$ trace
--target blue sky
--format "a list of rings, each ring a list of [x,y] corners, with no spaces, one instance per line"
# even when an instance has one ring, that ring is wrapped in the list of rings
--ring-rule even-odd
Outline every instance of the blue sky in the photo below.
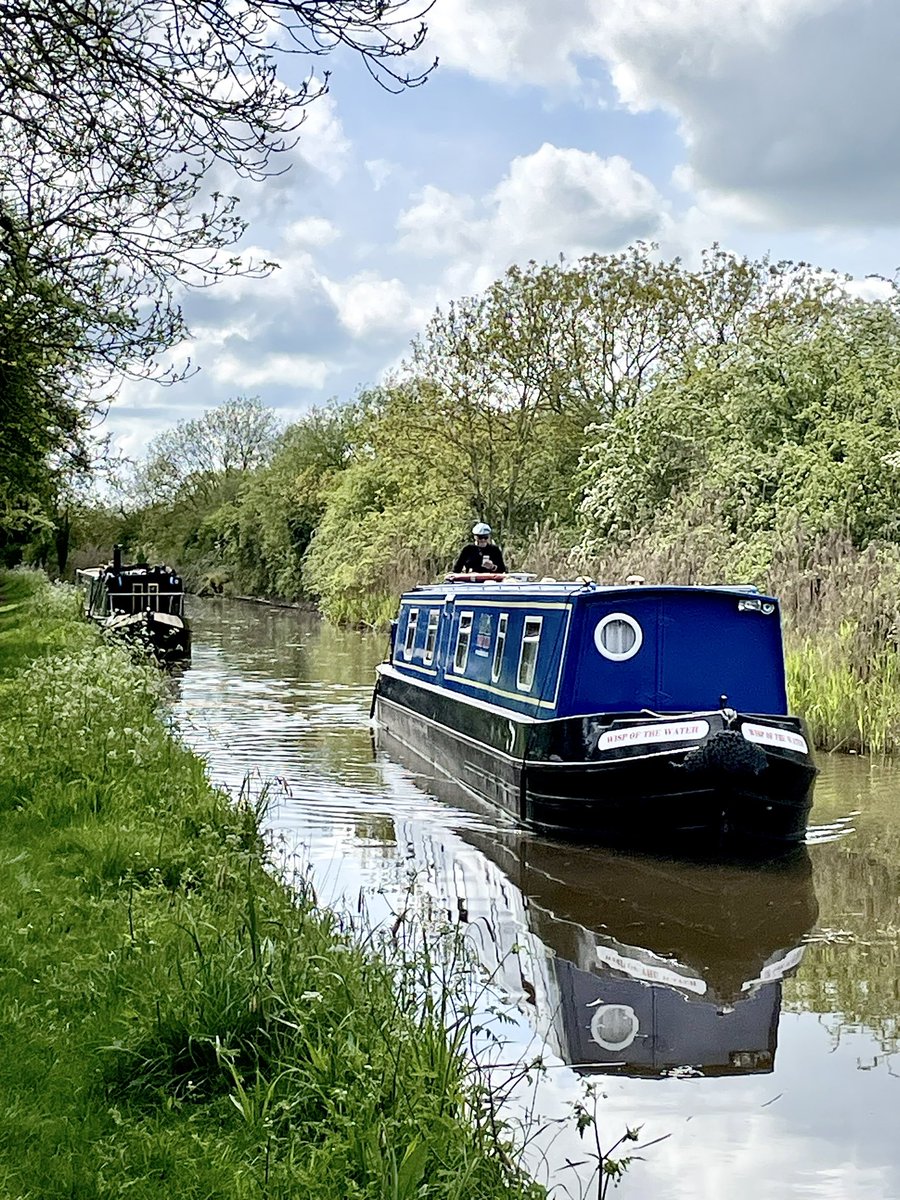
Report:
[[[740,253],[799,259],[852,274],[893,276],[900,261],[900,87],[900,6],[889,0],[572,0],[434,0],[425,57],[440,57],[440,66],[423,87],[396,96],[380,91],[357,58],[344,52],[330,59],[331,91],[312,105],[288,174],[239,189],[250,226],[241,249],[276,259],[281,267],[266,280],[236,279],[183,300],[194,339],[174,352],[177,362],[189,356],[197,372],[174,388],[126,381],[105,425],[121,449],[137,458],[155,433],[238,395],[257,395],[289,421],[333,396],[345,400],[398,365],[437,304],[480,290],[512,263],[613,252],[640,237],[690,261],[714,241]],[[284,80],[295,86],[314,62],[296,58],[284,65]]]

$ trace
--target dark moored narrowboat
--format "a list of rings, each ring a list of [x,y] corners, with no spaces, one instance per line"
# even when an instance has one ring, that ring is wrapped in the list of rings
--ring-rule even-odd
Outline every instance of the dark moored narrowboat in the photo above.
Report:
[[[180,576],[168,566],[143,564],[122,565],[121,547],[115,546],[113,561],[105,566],[77,571],[76,581],[85,591],[85,615],[110,633],[142,646],[163,662],[187,661],[191,655],[190,628],[184,616],[184,587]]]
[[[477,793],[534,829],[575,834],[604,842],[671,845],[680,840],[742,850],[803,842],[816,771],[803,719],[788,714],[778,602],[750,587],[610,586],[502,578],[421,586],[402,596],[389,659],[379,665],[373,703],[375,724]]]

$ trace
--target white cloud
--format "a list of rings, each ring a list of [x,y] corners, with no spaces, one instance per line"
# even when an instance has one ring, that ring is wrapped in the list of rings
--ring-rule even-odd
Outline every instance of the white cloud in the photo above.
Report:
[[[340,237],[340,231],[327,219],[319,217],[307,217],[291,223],[284,228],[282,235],[282,241],[287,248],[320,247],[331,243]]]
[[[217,384],[221,384],[228,396],[266,386],[283,385],[295,388],[320,388],[325,385],[331,371],[328,363],[306,355],[277,353],[261,356],[254,361],[228,354],[219,354],[212,359],[210,374]]]
[[[401,232],[400,246],[427,257],[441,257],[462,252],[471,252],[483,242],[487,229],[487,223],[476,216],[477,204],[471,196],[456,195],[428,184],[418,195],[413,206],[401,213],[397,221],[397,229]]]
[[[352,146],[344,132],[342,124],[337,114],[335,102],[331,95],[327,94],[316,98],[305,111],[305,118],[298,132],[299,140],[294,153],[305,163],[333,183],[341,179],[348,164]]]
[[[862,222],[898,224],[900,212],[896,199],[900,185],[900,75],[896,68],[896,48],[900,42],[900,7],[895,0],[648,0],[564,0],[553,7],[540,0],[499,3],[495,0],[443,0],[431,15],[432,47],[447,64],[485,79],[555,86],[589,83],[598,66],[608,69],[622,105],[633,112],[666,111],[678,119],[694,186],[716,196],[718,204],[740,219],[785,225],[852,224]]]
[[[445,279],[449,291],[484,286],[513,261],[544,260],[617,250],[635,239],[653,237],[666,227],[666,204],[649,180],[621,156],[603,158],[593,153],[544,143],[535,153],[513,159],[501,183],[478,200],[427,186],[398,220],[399,248],[411,253],[454,260]]]
[[[494,191],[496,206],[494,228],[504,244],[538,258],[552,257],[562,251],[572,255],[617,248],[656,229],[664,202],[648,179],[636,171],[627,160],[619,156],[606,158],[577,149],[563,149],[546,143],[534,154],[513,159],[507,176]]]
[[[344,282],[322,279],[324,290],[334,303],[342,324],[355,338],[368,338],[386,335],[394,337],[405,330],[411,331],[416,327],[421,315],[417,310],[406,286],[397,278],[385,279],[366,271]]]
[[[237,195],[240,199],[238,212],[255,233],[262,224],[281,226],[289,222],[296,211],[298,192],[308,200],[327,195],[331,187],[342,179],[352,157],[352,144],[345,134],[332,96],[325,94],[312,101],[296,134],[296,144],[271,158],[269,166],[274,173],[259,179],[240,177],[224,163],[214,160],[204,177],[203,194],[208,197],[215,192],[225,196]]]
[[[712,0],[612,0],[588,45],[608,59],[622,101],[633,109],[666,108],[679,116],[695,185],[722,195],[738,211],[748,204],[765,220],[808,224],[898,219],[894,197],[900,176],[897,146],[900,81],[893,64],[900,27],[900,8],[891,0],[751,0],[725,6]]]
[[[877,276],[868,276],[863,278],[851,280],[844,285],[847,292],[859,300],[868,301],[888,301],[894,293],[894,287],[890,280]]]
[[[437,55],[442,65],[462,70],[486,80],[508,83],[535,83],[543,85],[573,85],[579,80],[575,60],[586,32],[591,26],[592,0],[556,0],[552,5],[543,0],[442,0],[428,12],[429,37],[425,49],[430,56]]]
[[[365,161],[364,165],[372,181],[375,191],[380,191],[383,186],[394,172],[395,165],[384,159],[372,159]]]

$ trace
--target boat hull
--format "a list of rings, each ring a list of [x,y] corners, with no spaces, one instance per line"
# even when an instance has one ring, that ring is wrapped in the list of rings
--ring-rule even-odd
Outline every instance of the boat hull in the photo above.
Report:
[[[189,660],[191,656],[191,644],[190,629],[183,619],[174,614],[149,610],[136,613],[120,613],[98,620],[101,627],[110,634],[139,646],[162,662],[171,663]]]
[[[379,670],[372,710],[376,729],[395,738],[478,795],[496,805],[523,824],[538,831],[582,837],[604,844],[726,849],[740,852],[791,846],[804,840],[816,772],[803,722],[797,717],[722,712],[653,714],[604,713],[542,721],[456,698],[445,689],[421,687],[383,665]]]

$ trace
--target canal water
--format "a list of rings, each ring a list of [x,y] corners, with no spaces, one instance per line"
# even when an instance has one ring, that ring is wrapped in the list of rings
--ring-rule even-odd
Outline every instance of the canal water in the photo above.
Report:
[[[598,1152],[610,1149],[629,1127],[640,1131],[621,1151],[638,1153],[615,1192],[621,1198],[684,1200],[900,1200],[900,768],[846,755],[823,758],[806,850],[773,866],[704,865],[617,854],[533,836],[459,795],[416,762],[401,762],[373,744],[368,715],[375,667],[385,648],[385,636],[335,629],[301,611],[213,599],[193,604],[194,658],[178,682],[175,714],[183,738],[207,759],[213,780],[231,788],[271,789],[269,822],[289,864],[310,874],[321,901],[383,923],[408,910],[463,927],[481,966],[473,977],[497,1081],[510,1089],[509,1115],[538,1123],[523,1157],[556,1198],[598,1195],[592,1178]],[[579,1137],[573,1118],[579,1104],[597,1114],[596,1132]],[[542,1067],[519,1079],[519,1066],[541,1057]]]

